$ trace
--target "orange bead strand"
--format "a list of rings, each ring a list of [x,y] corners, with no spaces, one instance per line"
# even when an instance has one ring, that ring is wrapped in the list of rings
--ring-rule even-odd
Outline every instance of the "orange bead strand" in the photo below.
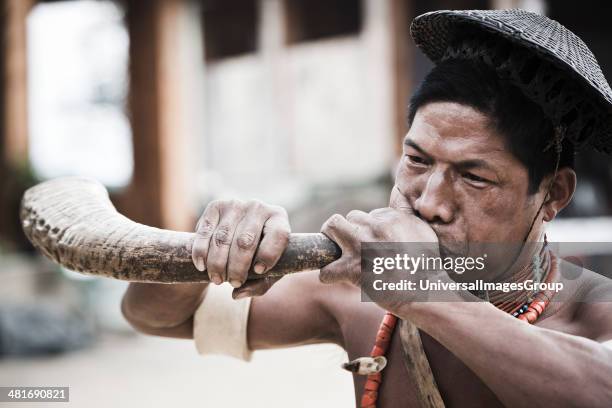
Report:
[[[383,318],[376,336],[375,344],[370,354],[371,357],[375,357],[384,356],[388,349],[398,318],[389,312],[387,312]],[[382,382],[382,372],[368,375],[362,396],[360,407],[363,408],[376,408],[376,403],[378,396],[378,392],[380,385]]]

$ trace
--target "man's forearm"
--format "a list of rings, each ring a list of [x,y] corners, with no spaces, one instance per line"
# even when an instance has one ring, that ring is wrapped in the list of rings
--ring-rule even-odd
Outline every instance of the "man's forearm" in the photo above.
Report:
[[[433,337],[459,358],[478,375],[506,406],[516,406],[608,406],[612,400],[612,350],[592,340],[529,325],[500,311],[490,304],[469,302],[439,303],[435,302],[415,303],[403,305],[398,312],[400,317],[409,320]]]
[[[122,311],[127,320],[136,326],[157,329],[162,329],[175,327],[183,323],[192,317],[194,312],[202,300],[207,283],[186,284],[130,283],[122,302]]]

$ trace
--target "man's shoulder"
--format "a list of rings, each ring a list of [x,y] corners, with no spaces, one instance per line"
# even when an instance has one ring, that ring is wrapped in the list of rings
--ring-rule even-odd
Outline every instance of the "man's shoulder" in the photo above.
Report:
[[[580,265],[567,264],[561,278],[565,286],[570,288],[570,293],[559,297],[560,309],[567,309],[572,313],[566,313],[571,323],[583,336],[594,340],[603,341],[612,339],[612,279],[596,272],[579,266]]]
[[[569,289],[567,296],[562,296],[562,300],[570,300],[585,305],[599,303],[612,303],[612,279],[602,274],[579,265],[568,262],[564,262],[561,272],[561,280]]]

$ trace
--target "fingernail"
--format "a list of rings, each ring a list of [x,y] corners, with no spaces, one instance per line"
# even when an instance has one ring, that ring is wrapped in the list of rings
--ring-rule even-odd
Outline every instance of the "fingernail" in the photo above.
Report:
[[[222,280],[220,276],[218,275],[213,275],[212,280],[214,284],[219,285],[222,283]]]
[[[265,264],[261,262],[257,262],[254,266],[254,272],[258,274],[260,274],[264,273],[266,269],[266,265]]]
[[[235,288],[237,288],[241,286],[243,284],[238,280],[230,280],[230,285]]]
[[[205,269],[204,261],[203,257],[196,257],[196,268],[200,271],[204,271]]]

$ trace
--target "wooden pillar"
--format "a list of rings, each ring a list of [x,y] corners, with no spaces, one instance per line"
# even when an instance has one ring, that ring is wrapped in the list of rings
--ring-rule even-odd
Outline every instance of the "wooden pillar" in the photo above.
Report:
[[[0,0],[0,242],[16,251],[30,248],[20,226],[18,215],[21,195],[31,181],[28,175],[28,148],[27,79],[26,18],[35,0]]]
[[[4,0],[0,4],[0,181],[3,177],[3,164],[5,156],[6,132],[5,126],[6,94],[6,84],[5,65],[7,48],[6,43],[6,39],[7,35],[6,31],[7,23],[7,12]]]
[[[0,150],[3,167],[7,168],[16,166],[23,167],[27,161],[28,120],[27,113],[27,75],[26,22],[27,16],[34,2],[33,0],[0,0],[0,69],[1,73],[0,96],[0,139]]]
[[[181,49],[181,17],[187,1],[179,0],[128,0],[127,4],[127,22],[130,40],[130,89],[129,108],[133,135],[134,167],[133,179],[127,193],[118,200],[118,206],[130,218],[149,225],[178,230],[193,230],[194,217],[190,198],[189,151],[189,137],[184,119],[185,115],[184,80]]]
[[[392,26],[394,77],[394,98],[395,120],[397,139],[396,147],[398,153],[401,152],[403,139],[405,137],[407,130],[406,120],[407,116],[407,105],[413,87],[412,78],[413,77],[411,68],[413,59],[414,46],[410,36],[409,29],[412,20],[414,16],[413,9],[412,0],[391,0],[392,4]]]

